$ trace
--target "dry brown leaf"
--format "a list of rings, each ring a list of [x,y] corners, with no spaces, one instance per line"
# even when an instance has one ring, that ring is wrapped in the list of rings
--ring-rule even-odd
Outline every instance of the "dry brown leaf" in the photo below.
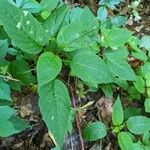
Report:
[[[112,108],[113,104],[113,100],[111,99],[109,99],[105,97],[101,97],[97,102],[95,106],[97,107],[98,111],[99,118],[105,122],[110,123],[111,122]]]

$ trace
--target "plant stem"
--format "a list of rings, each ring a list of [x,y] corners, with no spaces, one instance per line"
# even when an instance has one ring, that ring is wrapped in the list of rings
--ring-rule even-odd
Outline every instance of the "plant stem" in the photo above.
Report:
[[[76,119],[76,123],[78,131],[80,142],[81,146],[81,150],[86,150],[84,148],[84,144],[81,132],[80,123],[79,124],[80,120],[79,122],[80,119],[77,111]],[[70,86],[72,98],[73,107],[76,108],[76,105],[75,98],[72,86]]]

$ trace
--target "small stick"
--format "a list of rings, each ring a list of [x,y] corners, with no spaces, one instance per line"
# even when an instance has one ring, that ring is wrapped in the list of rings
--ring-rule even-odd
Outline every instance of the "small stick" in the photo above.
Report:
[[[81,150],[86,150],[84,148],[84,144],[81,132],[80,124],[79,121],[80,123],[79,118],[78,112],[76,118],[76,123],[79,135],[80,142],[81,146]],[[76,108],[76,104],[74,95],[72,86],[70,86],[71,92],[72,97],[73,107]]]

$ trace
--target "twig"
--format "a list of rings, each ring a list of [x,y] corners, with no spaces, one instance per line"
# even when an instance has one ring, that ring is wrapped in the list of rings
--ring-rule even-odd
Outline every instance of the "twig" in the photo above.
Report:
[[[79,135],[80,142],[81,146],[81,150],[86,150],[84,148],[84,144],[81,132],[80,123],[79,124],[80,120],[79,122],[79,116],[77,112],[76,119],[76,123]],[[72,86],[70,86],[72,98],[73,107],[76,108],[76,104],[74,95]]]
[[[0,78],[3,78],[7,80],[12,80],[13,81],[20,82],[20,80],[15,79],[10,76],[6,76],[0,75]]]

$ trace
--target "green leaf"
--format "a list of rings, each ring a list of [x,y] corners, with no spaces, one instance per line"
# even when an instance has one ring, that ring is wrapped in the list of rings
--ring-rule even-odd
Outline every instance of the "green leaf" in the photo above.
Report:
[[[149,61],[146,61],[143,66],[141,66],[141,68],[140,68],[141,70],[140,70],[141,71],[142,77],[146,77],[148,73],[149,74],[150,73],[150,62]],[[148,82],[146,81],[146,82]],[[149,75],[148,75],[149,76]],[[146,84],[147,84],[147,83]]]
[[[0,59],[4,59],[8,51],[8,44],[7,40],[0,40]]]
[[[107,48],[104,55],[107,57],[107,56],[110,57],[114,57],[119,56],[120,59],[127,59],[129,54],[129,53],[128,49],[124,46],[122,47],[117,48],[119,49],[113,50],[109,48]]]
[[[142,116],[134,116],[136,117],[132,117],[128,119],[127,123],[127,127],[129,130],[131,132],[135,134],[143,134],[148,131],[150,131],[150,119],[146,117]]]
[[[111,72],[116,76],[123,80],[131,80],[131,81],[135,79],[135,75],[129,64],[123,59],[119,58],[119,55],[117,58],[116,56],[112,56],[108,55],[106,59],[106,62]]]
[[[104,21],[107,17],[108,14],[107,9],[108,8],[102,6],[100,7],[99,8],[97,12],[97,16],[100,21]]]
[[[124,0],[100,0],[99,3],[99,5],[106,5],[111,9],[115,9],[115,5],[117,5],[122,1]]]
[[[83,52],[81,53],[77,53],[79,54],[75,55],[71,63],[71,69],[74,75],[75,75],[80,78],[84,81],[92,83],[108,83],[112,81],[112,76],[103,60],[98,56],[92,53],[87,53]]]
[[[126,90],[130,87],[129,86],[128,82],[119,78],[115,78],[115,81],[114,82],[120,86],[122,88]]]
[[[117,26],[121,26],[125,25],[128,20],[127,17],[123,16],[115,16],[111,18],[112,25],[113,24]]]
[[[32,13],[37,13],[41,11],[41,6],[37,1],[33,0],[31,1],[29,1],[24,4],[21,8],[21,9],[26,10]]]
[[[149,87],[150,87],[150,73],[146,73],[145,76],[146,82],[146,86]]]
[[[50,52],[44,52],[39,58],[37,64],[37,69],[38,83],[39,87],[41,87],[45,84],[46,84],[54,79],[58,75],[61,70],[62,64],[61,59],[57,56]]]
[[[122,124],[124,119],[124,115],[122,106],[119,96],[118,96],[117,100],[115,102],[113,107],[112,118],[113,125],[117,125],[115,126],[120,125]]]
[[[16,79],[20,80],[22,83],[27,84],[35,83],[35,78],[32,74],[29,64],[24,60],[23,59],[21,60],[16,60],[11,62],[9,66],[9,70],[12,76]]]
[[[128,120],[129,118],[134,116],[141,115],[141,109],[140,108],[126,107],[124,110],[124,120]]]
[[[93,141],[103,138],[107,135],[107,132],[105,124],[101,122],[91,122],[93,123],[89,123],[85,128],[83,132],[84,139],[88,140],[89,141]]]
[[[134,98],[135,99],[140,100],[141,95],[140,94],[138,90],[133,86],[130,85],[128,89],[128,95],[133,99]]]
[[[11,117],[9,120],[13,125],[14,129],[18,131],[19,132],[20,132],[26,129],[27,128],[31,127],[29,124],[22,119],[17,116],[13,116],[15,117]]]
[[[113,97],[113,93],[111,85],[103,85],[101,88],[104,93],[106,97],[111,98]]]
[[[140,41],[140,47],[144,47],[145,49],[150,50],[150,36],[145,35],[145,36],[142,37]]]
[[[150,133],[149,132],[145,132],[143,135],[143,140],[142,138],[143,143],[147,145],[150,144],[149,142],[150,138]]]
[[[52,12],[52,14],[44,21],[42,25],[43,25],[43,26],[46,30],[49,35],[49,37],[51,37],[56,36],[56,35],[58,32],[60,28],[61,27],[64,20],[68,11],[68,7],[65,5],[62,6]]]
[[[57,41],[60,48],[61,49],[67,52],[73,51],[76,50],[84,49],[85,48],[98,49],[97,43],[98,39],[98,34],[99,26],[98,22],[96,18],[93,14],[88,8],[84,8],[82,15],[80,15],[78,19],[63,27],[59,32],[57,37]]]
[[[143,78],[139,76],[136,76],[135,82],[133,82],[133,83],[136,88],[140,93],[144,93],[145,91],[145,82]]]
[[[134,146],[133,150],[143,150],[143,145],[140,143],[134,143],[133,146]],[[145,149],[144,148],[144,150],[145,150]]]
[[[42,9],[42,10],[46,10],[50,12],[56,8],[59,3],[59,0],[41,0],[40,5],[41,3]]]
[[[145,111],[146,112],[150,113],[150,98],[146,98],[144,103]]]
[[[132,33],[126,29],[124,28],[112,27],[114,28],[109,29],[105,29],[105,31],[102,27],[101,30],[103,38],[102,42],[107,46],[111,47],[112,49],[116,49],[116,48],[124,46],[124,44],[128,42],[128,40],[132,37]]]
[[[10,87],[12,90],[21,92],[21,86],[20,82],[16,81],[9,80],[8,82]]]
[[[146,61],[148,58],[144,51],[140,50],[139,51],[133,52],[132,51],[132,56],[136,58],[141,60]]]
[[[13,109],[7,106],[0,106],[0,123],[7,120],[14,115],[16,111]]]
[[[80,7],[73,7],[67,15],[66,21],[69,23],[70,22],[72,22],[76,20],[81,17],[85,10],[86,9],[84,9]]]
[[[118,135],[118,139],[119,145],[121,149],[122,150],[133,150],[133,143],[129,135],[125,132],[120,132]]]
[[[0,3],[0,20],[1,20],[5,30],[10,38],[12,39],[13,43],[23,51],[27,53],[34,54],[39,53],[42,48],[42,46],[46,44],[48,39],[45,31],[42,27],[40,23],[27,11],[23,11],[18,8],[17,7],[6,0],[1,0]]]
[[[15,117],[11,118],[11,119],[0,123],[0,136],[3,137],[7,137],[13,134],[15,134],[22,131],[27,128],[29,127],[29,125],[21,119],[17,117]],[[17,127],[18,125],[18,129]]]
[[[10,92],[10,88],[9,85],[5,82],[1,80],[0,81],[0,99],[5,100],[13,101],[12,100],[10,94],[11,90]]]
[[[68,129],[68,128],[70,121],[71,106],[70,101],[69,94],[66,87],[65,86],[61,81],[57,80],[54,80],[46,84],[41,88],[39,90],[39,97],[40,95],[39,105],[43,118],[47,126],[49,131],[54,137],[58,145],[60,145],[60,147],[62,147],[64,139],[64,137]],[[49,77],[49,74],[48,75]]]
[[[15,129],[14,128],[13,124],[9,121],[3,121],[5,122],[1,122],[0,125],[0,136],[3,137],[7,137],[13,134],[17,133],[19,132]]]

